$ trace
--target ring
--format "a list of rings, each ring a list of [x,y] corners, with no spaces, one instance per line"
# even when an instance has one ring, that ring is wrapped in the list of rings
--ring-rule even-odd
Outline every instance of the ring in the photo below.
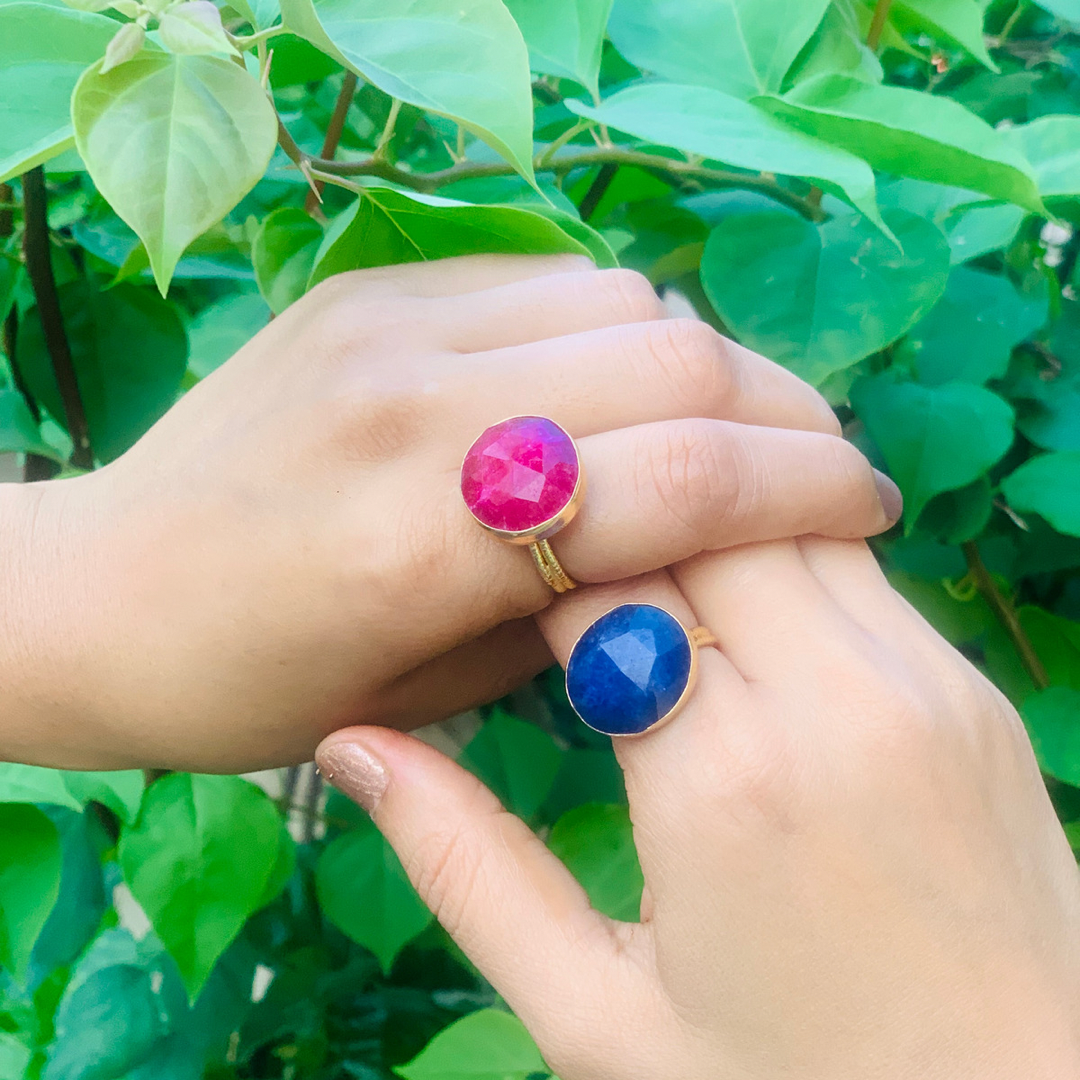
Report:
[[[575,642],[566,669],[566,689],[572,707],[586,726],[609,736],[639,735],[672,719],[688,701],[697,677],[699,648],[718,644],[714,635],[703,626],[687,631],[675,617],[662,608],[649,604],[629,603],[615,607],[595,620]]]
[[[468,510],[483,527],[508,543],[529,546],[534,562],[544,581],[559,594],[577,586],[560,564],[547,540],[569,524],[580,508],[586,483],[575,443],[568,433],[550,419],[536,416],[515,416],[487,428],[466,452],[461,471],[461,492]]]

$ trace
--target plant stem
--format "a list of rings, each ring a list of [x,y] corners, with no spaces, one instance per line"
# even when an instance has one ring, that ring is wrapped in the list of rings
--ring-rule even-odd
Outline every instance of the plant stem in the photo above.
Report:
[[[1028,0],[1018,0],[1017,5],[1003,26],[994,43],[996,47],[1002,47],[1008,40],[1014,27],[1028,7]]]
[[[544,154],[536,164],[537,171],[563,175],[575,169],[607,164],[635,166],[661,174],[677,183],[724,188],[744,188],[757,190],[812,220],[821,220],[826,216],[806,199],[786,189],[772,177],[710,168],[680,160],[618,146],[588,149],[547,160]],[[296,151],[295,157],[284,141],[280,144],[301,168],[327,182],[334,182],[333,177],[372,176],[424,193],[432,193],[441,186],[461,180],[516,174],[514,167],[505,162],[485,163],[466,162],[438,171],[426,173],[411,173],[382,160],[370,158],[361,161],[337,162],[305,157],[289,136],[288,141]],[[349,190],[363,190],[359,184],[340,183]]]
[[[579,207],[579,213],[583,221],[588,222],[595,212],[604,195],[607,191],[617,172],[619,165],[612,163],[605,163],[600,169],[597,175],[588,189]]]
[[[886,24],[889,12],[892,4],[892,0],[876,0],[875,6],[867,37],[867,45],[871,50],[876,51]]]
[[[23,175],[22,180],[25,218],[24,249],[26,267],[36,301],[46,346],[62,401],[68,430],[73,442],[72,466],[91,471],[94,461],[86,415],[77,380],[53,274],[47,216],[47,196],[43,166],[38,166]]]
[[[352,71],[346,71],[325,135],[321,153],[321,159],[332,160],[336,153],[346,123],[347,115],[356,91],[358,79]],[[317,182],[308,194],[305,203],[305,211],[312,215],[318,207],[323,184]]]
[[[968,541],[961,545],[971,579],[1000,622],[1013,643],[1022,662],[1037,689],[1041,690],[1049,687],[1050,681],[1045,668],[1020,622],[1013,604],[1002,592],[996,581],[983,562],[976,541]]]
[[[374,151],[373,157],[378,160],[385,160],[387,156],[386,151],[393,137],[400,112],[403,103],[400,99],[394,98],[391,105],[385,125]],[[464,130],[459,124],[458,131],[459,148],[463,143],[463,134]]]

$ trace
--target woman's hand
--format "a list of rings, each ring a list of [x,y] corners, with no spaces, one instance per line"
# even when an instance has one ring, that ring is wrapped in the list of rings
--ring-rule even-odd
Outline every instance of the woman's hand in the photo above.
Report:
[[[1002,696],[887,586],[865,544],[814,538],[752,546],[694,558],[672,570],[566,596],[538,617],[554,653],[564,662],[577,635],[598,615],[624,600],[652,602],[715,632],[720,649],[702,649],[700,680],[685,710],[664,728],[618,743],[646,885],[640,925],[613,922],[595,912],[563,866],[469,774],[422,743],[392,731],[355,729],[330,736],[317,755],[325,774],[369,809],[438,917],[530,1028],[561,1080],[962,1080],[1029,1080],[1080,1076],[1080,890],[1076,865],[1052,810],[1019,718]]]
[[[870,465],[842,440],[824,400],[790,374],[723,339],[702,323],[669,319],[646,280],[627,271],[599,272],[579,258],[475,257],[341,275],[292,307],[189,394],[123,458],[87,478],[4,492],[7,536],[0,635],[1,756],[60,766],[102,768],[137,764],[233,771],[305,760],[325,734],[352,721],[412,727],[499,695],[550,663],[550,653],[528,617],[552,599],[525,552],[487,535],[465,511],[457,481],[464,452],[485,427],[515,413],[548,414],[577,438],[590,486],[583,511],[553,543],[568,572],[582,582],[603,582],[651,570],[708,548],[808,531],[857,537],[884,529],[900,512],[894,489],[885,480],[886,513]]]

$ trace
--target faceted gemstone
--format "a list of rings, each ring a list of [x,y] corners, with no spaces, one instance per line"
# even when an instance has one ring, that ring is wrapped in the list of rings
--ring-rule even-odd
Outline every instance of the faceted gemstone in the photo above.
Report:
[[[591,728],[610,735],[638,734],[648,729],[670,712],[688,686],[693,656],[687,633],[674,617],[659,607],[645,604],[624,604],[601,616],[585,632],[574,647],[565,671],[569,700],[582,720]]]
[[[558,425],[543,417],[526,416],[512,418],[488,428],[469,449],[462,466],[461,489],[466,505],[482,524],[501,531],[518,532],[535,529],[557,516],[571,500],[579,478],[578,456],[572,440]]]

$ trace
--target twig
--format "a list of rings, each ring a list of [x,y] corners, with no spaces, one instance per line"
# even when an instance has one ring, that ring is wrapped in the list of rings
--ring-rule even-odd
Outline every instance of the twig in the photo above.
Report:
[[[810,205],[808,200],[783,187],[774,177],[709,168],[698,164],[622,147],[613,146],[588,149],[547,160],[542,156],[535,169],[540,172],[550,172],[559,177],[575,169],[607,164],[631,165],[660,174],[677,183],[724,188],[741,188],[757,190],[812,220],[823,220],[824,213]],[[333,183],[333,177],[373,176],[425,194],[434,192],[440,187],[460,180],[513,175],[517,169],[505,162],[481,163],[467,162],[434,172],[412,173],[384,161],[370,158],[359,161],[338,162],[306,157],[289,136],[288,141],[296,152],[295,157],[284,141],[281,146],[305,173]],[[360,185],[342,183],[351,190],[363,190]]]
[[[892,4],[892,0],[876,0],[875,6],[867,37],[867,45],[871,50],[876,51],[886,24],[889,12]]]
[[[22,175],[25,223],[24,240],[25,261],[43,330],[43,334],[62,402],[68,430],[73,442],[72,465],[83,470],[93,469],[94,461],[86,415],[77,380],[53,274],[47,218],[47,197],[43,167],[39,166]]]
[[[595,212],[604,195],[607,191],[615,176],[619,166],[613,163],[604,163],[583,198],[579,207],[579,212],[582,220],[588,222]]]
[[[329,160],[334,158],[345,126],[347,115],[355,94],[358,80],[354,72],[346,71],[325,135],[320,157]],[[319,205],[323,184],[317,182],[308,194],[305,203],[306,213],[313,214]]]
[[[1013,643],[1022,663],[1038,690],[1049,688],[1050,682],[1046,669],[1021,625],[1014,606],[1003,593],[983,562],[976,541],[968,541],[961,545],[972,581],[995,614]]]
[[[387,149],[393,137],[402,105],[401,99],[393,98],[387,119],[374,151],[373,160],[387,160]],[[458,135],[459,155],[463,152],[463,140],[464,128],[458,125]]]

